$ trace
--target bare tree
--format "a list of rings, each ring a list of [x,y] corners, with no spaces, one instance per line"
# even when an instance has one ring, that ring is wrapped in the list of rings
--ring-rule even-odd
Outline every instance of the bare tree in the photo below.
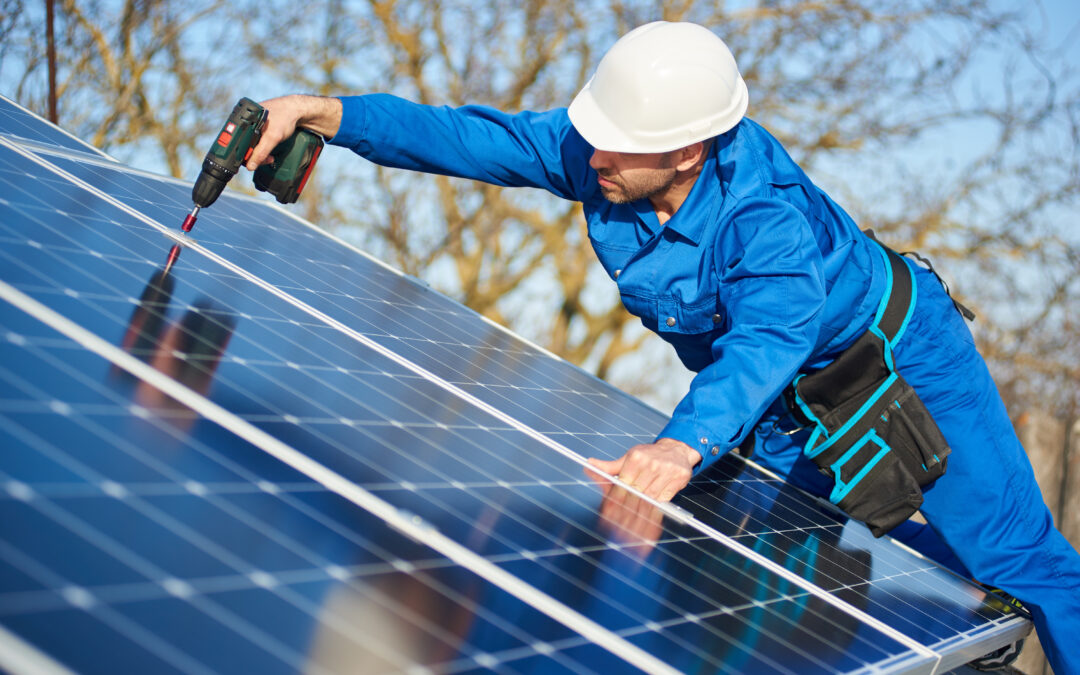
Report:
[[[657,18],[695,20],[714,27],[735,51],[751,91],[751,115],[780,137],[800,163],[866,225],[900,248],[924,251],[942,267],[962,299],[979,309],[978,337],[1013,399],[1049,397],[1062,412],[1075,409],[1077,395],[1075,293],[1077,242],[1061,217],[1070,218],[1076,198],[1075,116],[1078,98],[1072,73],[1045,65],[1052,56],[1028,32],[1018,13],[989,9],[984,2],[766,2],[739,10],[687,2],[579,2],[536,0],[527,3],[386,0],[305,6],[305,17],[319,16],[326,28],[322,51],[276,42],[252,29],[263,62],[300,90],[330,93],[388,91],[433,104],[483,103],[510,110],[565,105],[585,80],[603,50],[629,27]],[[638,351],[647,338],[620,308],[613,290],[592,261],[578,208],[550,199],[443,178],[417,177],[365,166],[325,192],[342,196],[318,221],[335,228],[361,228],[367,245],[497,320],[507,322],[564,356],[609,377],[619,360]],[[937,158],[911,159],[908,148],[933,148],[933,138],[965,133],[967,141]],[[658,368],[636,369],[619,383],[640,393],[656,387]],[[1012,302],[1029,309],[1021,322]]]
[[[1080,96],[1075,75],[1052,49],[1034,38],[1020,13],[992,8],[982,0],[772,0],[739,7],[685,0],[524,0],[348,0],[203,2],[64,0],[61,21],[62,125],[144,167],[149,152],[174,175],[193,176],[208,136],[238,95],[265,97],[289,91],[335,94],[385,91],[436,105],[486,104],[513,111],[567,105],[605,49],[628,28],[653,19],[696,20],[713,28],[732,46],[751,91],[750,115],[778,136],[809,174],[857,218],[900,249],[917,249],[933,258],[960,298],[981,315],[974,327],[1008,398],[1017,404],[1042,399],[1063,414],[1076,414],[1078,403],[1077,275],[1080,257],[1075,218],[1080,164],[1076,155]],[[310,218],[570,359],[640,395],[685,378],[666,352],[620,306],[615,289],[593,260],[579,207],[532,191],[498,189],[454,179],[406,174],[327,153],[299,209]],[[43,68],[36,34],[40,21],[17,0],[5,0],[5,57],[26,65],[24,76],[0,68],[4,90],[41,111]],[[670,405],[680,386],[665,391]],[[643,352],[653,367],[640,367]]]
[[[58,94],[61,124],[87,141],[134,163],[163,165],[172,176],[185,175],[211,126],[220,122],[192,111],[227,106],[226,81],[214,49],[213,22],[202,20],[224,8],[225,1],[193,4],[163,0],[126,0],[120,3],[97,0],[60,0],[57,8]],[[33,109],[42,110],[45,99],[43,23],[20,2],[13,2],[12,26],[6,39],[18,43],[7,56],[25,66],[14,87],[14,96]],[[13,73],[5,73],[5,79],[16,79]]]

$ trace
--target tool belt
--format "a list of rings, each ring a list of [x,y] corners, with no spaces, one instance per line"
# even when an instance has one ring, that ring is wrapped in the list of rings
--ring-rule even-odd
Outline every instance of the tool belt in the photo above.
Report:
[[[921,488],[944,474],[950,447],[915,390],[897,373],[891,350],[902,335],[915,304],[914,274],[899,254],[879,244],[888,271],[886,291],[870,328],[828,366],[812,373],[799,375],[784,392],[793,418],[803,427],[813,429],[802,452],[835,483],[828,499],[852,517],[866,523],[876,538],[908,519],[923,503]]]

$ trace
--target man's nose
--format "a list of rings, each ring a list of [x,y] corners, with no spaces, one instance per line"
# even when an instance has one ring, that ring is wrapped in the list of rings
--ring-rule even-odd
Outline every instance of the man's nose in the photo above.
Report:
[[[589,166],[595,170],[599,170],[610,166],[611,152],[594,149],[589,161]]]

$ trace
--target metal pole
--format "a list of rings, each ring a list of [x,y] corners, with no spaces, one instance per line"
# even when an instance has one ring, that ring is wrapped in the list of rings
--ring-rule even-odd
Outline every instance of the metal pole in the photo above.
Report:
[[[56,54],[54,28],[54,0],[45,0],[46,8],[46,32],[47,54],[48,84],[48,119],[54,124],[58,124],[57,103],[56,68]]]

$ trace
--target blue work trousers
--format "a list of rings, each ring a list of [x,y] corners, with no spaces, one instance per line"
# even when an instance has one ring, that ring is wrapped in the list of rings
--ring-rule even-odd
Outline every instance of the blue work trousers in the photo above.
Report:
[[[1033,615],[1036,631],[1056,675],[1080,675],[1080,554],[1056,529],[1036,483],[1032,467],[1016,435],[997,390],[963,320],[933,273],[909,262],[916,271],[917,301],[915,313],[894,352],[898,372],[912,385],[940,427],[952,450],[945,475],[925,490],[921,511],[933,532],[902,525],[890,533],[959,573],[1003,590],[1020,599]],[[809,491],[827,498],[832,485],[801,452],[808,432],[787,436],[769,432],[772,423],[765,419],[758,427],[755,460]]]

